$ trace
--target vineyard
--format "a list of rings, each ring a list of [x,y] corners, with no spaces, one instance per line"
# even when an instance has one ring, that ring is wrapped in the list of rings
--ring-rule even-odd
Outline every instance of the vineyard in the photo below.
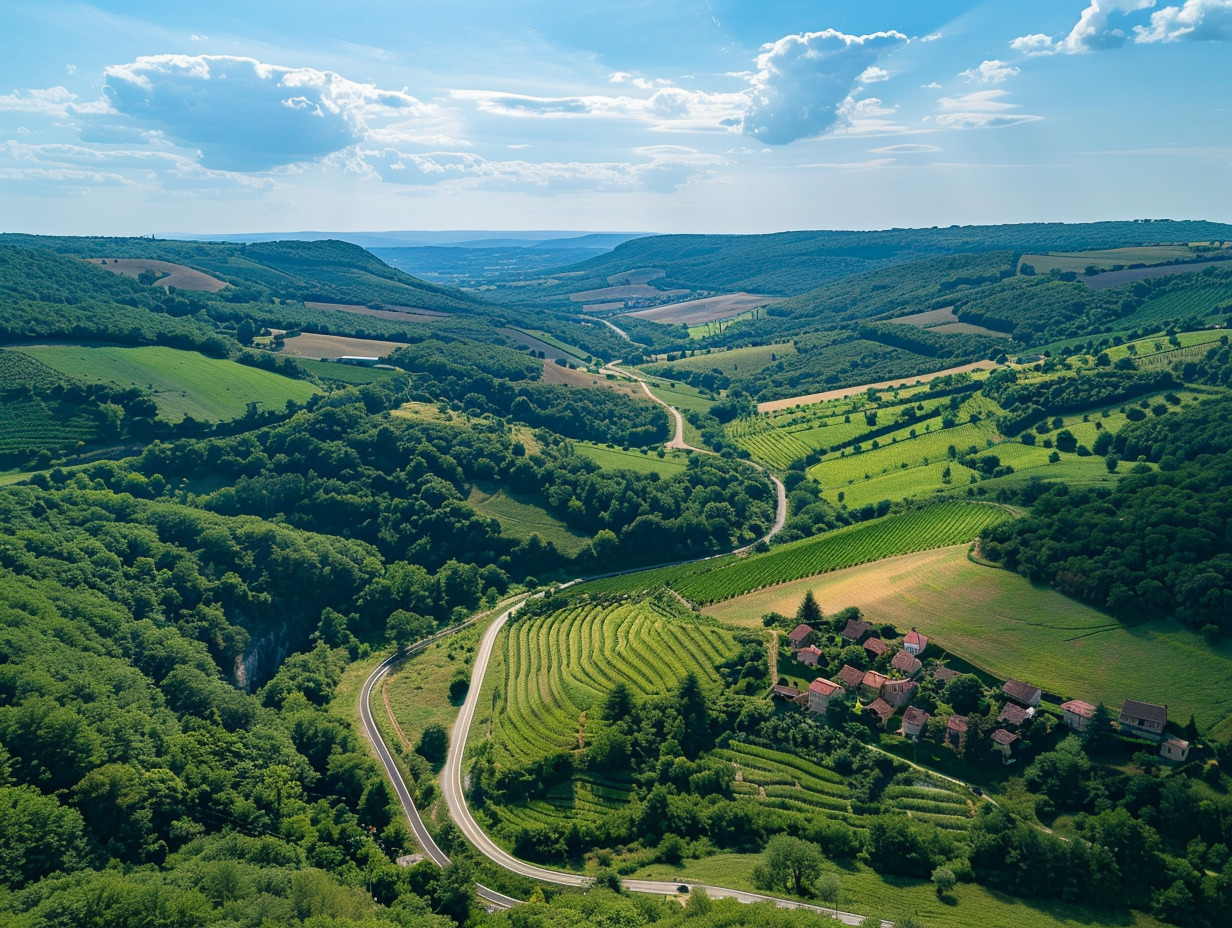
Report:
[[[499,691],[492,729],[500,761],[518,763],[586,745],[594,731],[594,724],[586,716],[618,682],[623,682],[636,695],[669,693],[687,673],[695,673],[706,687],[719,685],[715,667],[736,653],[730,632],[651,602],[615,605],[579,603],[547,617],[513,622],[501,639],[499,652],[493,656],[492,672]]]
[[[98,439],[101,432],[97,417],[85,409],[76,409],[68,419],[36,397],[7,397],[0,405],[0,455],[21,454],[40,449],[59,450]]]
[[[866,522],[774,548],[769,552],[740,558],[727,557],[588,582],[577,589],[589,592],[629,592],[667,585],[698,605],[717,602],[773,585],[902,554],[972,541],[985,529],[1010,517],[1009,511],[993,505],[959,502],[945,502],[921,509]]]

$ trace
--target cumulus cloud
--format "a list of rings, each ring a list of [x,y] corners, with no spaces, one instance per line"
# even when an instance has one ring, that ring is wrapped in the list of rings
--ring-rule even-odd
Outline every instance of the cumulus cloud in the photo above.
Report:
[[[418,101],[404,92],[386,90],[348,80],[333,72],[271,65],[248,58],[222,56],[157,55],[105,69],[105,93],[115,111],[158,130],[175,143],[199,149],[205,168],[251,172],[317,159],[364,140],[371,118],[423,110]]]
[[[937,124],[947,128],[965,129],[1005,127],[1040,120],[1040,116],[1010,112],[1018,107],[1004,100],[1007,92],[1003,90],[983,90],[955,97],[945,97],[938,101],[941,112],[936,118]]]
[[[0,111],[24,112],[63,118],[68,115],[70,108],[76,103],[77,96],[62,86],[24,91],[18,90],[6,95],[0,95]]]
[[[744,133],[768,144],[782,144],[819,135],[833,128],[841,118],[840,107],[850,98],[860,79],[883,54],[908,42],[906,35],[893,31],[854,36],[830,29],[820,32],[788,35],[763,47],[756,61],[758,70],[752,77],[752,94],[744,122]]]
[[[997,59],[983,61],[977,68],[973,68],[962,71],[959,75],[969,81],[986,84],[991,83],[1000,83],[1020,73],[1020,69],[1009,65]]]
[[[888,71],[876,66],[871,66],[864,71],[858,78],[858,83],[865,84],[885,81],[890,79],[890,75]]]
[[[1135,43],[1145,43],[1183,41],[1227,41],[1232,39],[1232,0],[1187,0],[1182,7],[1170,6],[1152,13],[1149,25],[1135,27]]]

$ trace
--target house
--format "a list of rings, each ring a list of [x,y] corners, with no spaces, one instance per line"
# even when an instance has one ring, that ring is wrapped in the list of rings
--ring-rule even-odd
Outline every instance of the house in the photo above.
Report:
[[[1006,703],[998,717],[998,721],[1004,722],[1013,727],[1019,727],[1029,719],[1033,717],[1035,713],[1035,709],[1025,709],[1013,703]]]
[[[923,653],[927,647],[928,641],[927,637],[917,632],[914,626],[904,638],[903,646],[906,651],[917,657]]]
[[[872,627],[869,623],[859,620],[853,618],[848,620],[847,624],[841,633],[841,638],[845,641],[854,644],[860,644],[872,631]]]
[[[881,638],[870,637],[863,642],[864,649],[875,659],[884,655],[890,651],[890,647]]]
[[[862,675],[860,686],[860,693],[862,697],[869,699],[873,699],[881,695],[882,690],[888,679],[885,675],[875,671],[869,670]]]
[[[1041,688],[1019,681],[1010,679],[1003,685],[1002,690],[1009,698],[1026,708],[1038,707],[1042,696]]]
[[[823,714],[827,711],[829,698],[843,689],[838,684],[823,678],[817,678],[810,683],[808,695],[808,707],[811,712]]]
[[[845,664],[836,676],[839,683],[846,689],[850,691],[857,690],[860,686],[864,677],[864,671],[850,665]]]
[[[939,683],[944,684],[957,677],[962,676],[961,672],[954,670],[940,663],[936,663],[933,667],[932,674],[935,680]]]
[[[1168,738],[1161,743],[1160,750],[1160,756],[1168,760],[1178,762],[1182,762],[1187,759],[1190,747],[1190,742],[1176,738]]]
[[[1081,732],[1085,730],[1095,711],[1095,706],[1081,700],[1069,700],[1061,705],[1064,714],[1063,719],[1066,725],[1074,732]]]
[[[1019,736],[1002,728],[994,731],[991,736],[993,742],[996,750],[1000,751],[1003,757],[1003,763],[1009,764],[1013,762],[1012,751],[1013,753],[1013,745],[1019,741]]]
[[[797,661],[808,666],[815,667],[821,664],[824,666],[825,662],[820,649],[815,645],[812,645],[799,649],[796,653],[795,657]]]
[[[787,636],[791,648],[796,649],[801,648],[810,636],[814,634],[814,629],[810,626],[806,624],[799,624]]]
[[[968,722],[966,716],[952,715],[947,719],[945,738],[946,742],[956,749],[960,747],[963,739],[968,729]]]
[[[924,729],[930,717],[928,713],[916,707],[908,707],[904,713],[900,733],[914,741],[918,740]]]
[[[1122,732],[1155,741],[1161,740],[1167,721],[1167,707],[1128,699],[1124,703],[1118,720]]]
[[[865,707],[865,711],[873,714],[877,716],[882,726],[895,714],[895,709],[882,699],[878,698]]]
[[[915,682],[908,680],[892,680],[884,683],[881,689],[882,698],[891,705],[898,708],[910,702],[917,686]]]
[[[790,703],[802,704],[807,701],[806,694],[799,690],[794,684],[789,686],[780,684],[772,687],[771,692],[772,697],[785,700]]]
[[[891,667],[901,672],[908,678],[913,678],[919,673],[922,668],[922,663],[910,652],[905,649],[896,652],[891,662]]]

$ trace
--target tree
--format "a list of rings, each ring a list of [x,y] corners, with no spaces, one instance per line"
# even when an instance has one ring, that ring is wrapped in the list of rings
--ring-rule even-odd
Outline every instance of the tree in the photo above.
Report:
[[[416,752],[430,762],[435,770],[439,770],[445,760],[448,747],[448,735],[444,727],[438,723],[433,723],[426,727],[416,747]]]
[[[979,679],[971,674],[965,674],[954,678],[946,684],[943,694],[945,702],[949,703],[958,714],[968,715],[977,709],[983,697],[983,686]]]
[[[1097,753],[1101,751],[1109,744],[1114,732],[1112,716],[1107,707],[1101,702],[1096,707],[1081,736],[1082,744],[1087,753]]]
[[[934,869],[931,875],[931,880],[934,885],[937,897],[942,898],[956,887],[957,878],[954,872],[950,868],[942,866]]]
[[[823,613],[815,598],[813,591],[809,589],[806,593],[796,613],[797,623],[807,624],[814,627],[822,621]]]
[[[841,886],[841,881],[838,875],[833,873],[823,873],[814,882],[814,890],[817,897],[822,900],[831,903],[834,908],[836,919],[838,902]]]
[[[780,834],[771,839],[766,846],[762,862],[754,869],[753,878],[756,884],[768,890],[780,890],[785,888],[797,895],[805,895],[810,884],[820,875],[824,860],[819,848],[810,842],[797,838]]]
[[[427,636],[435,629],[435,623],[430,619],[408,610],[398,609],[391,613],[388,619],[386,629],[386,637],[400,650],[406,648],[411,643]]]

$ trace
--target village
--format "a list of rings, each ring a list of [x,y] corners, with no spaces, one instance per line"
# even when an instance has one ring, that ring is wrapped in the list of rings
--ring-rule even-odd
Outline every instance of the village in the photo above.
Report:
[[[929,639],[913,627],[901,637],[893,626],[873,624],[853,606],[831,618],[823,616],[809,592],[799,610],[795,627],[780,637],[778,660],[789,662],[791,682],[781,668],[770,696],[842,725],[852,718],[865,722],[874,732],[896,734],[913,746],[925,742],[946,746],[966,760],[999,755],[1002,764],[1015,764],[1040,737],[1071,732],[1089,741],[1117,736],[1126,743],[1138,742],[1163,763],[1178,764],[1188,761],[1192,742],[1168,730],[1168,707],[1126,697],[1116,715],[1107,707],[1076,698],[1043,692],[1039,686],[1016,679],[1005,680],[998,690],[976,674],[956,668],[964,662],[934,646],[930,653]],[[787,618],[773,614],[764,617],[767,624],[778,624]]]

